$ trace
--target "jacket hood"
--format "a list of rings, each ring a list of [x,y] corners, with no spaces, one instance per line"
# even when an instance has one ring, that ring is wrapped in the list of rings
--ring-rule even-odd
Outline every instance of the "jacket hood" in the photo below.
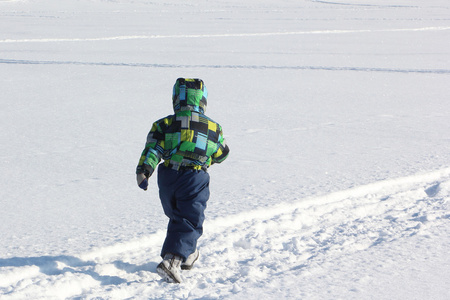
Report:
[[[172,96],[174,112],[185,111],[187,110],[201,113],[205,113],[207,104],[207,91],[206,87],[201,79],[178,78],[175,83],[173,89],[173,94]]]

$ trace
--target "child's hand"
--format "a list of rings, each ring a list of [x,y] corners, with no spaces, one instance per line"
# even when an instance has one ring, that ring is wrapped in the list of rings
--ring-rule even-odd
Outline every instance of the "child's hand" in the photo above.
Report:
[[[147,190],[148,184],[148,177],[146,177],[144,173],[139,173],[141,174],[137,174],[137,183],[139,187],[145,191]]]

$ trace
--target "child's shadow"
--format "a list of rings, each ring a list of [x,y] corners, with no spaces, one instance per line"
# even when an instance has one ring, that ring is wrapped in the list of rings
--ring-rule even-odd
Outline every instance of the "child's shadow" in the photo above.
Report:
[[[67,273],[80,273],[88,275],[100,282],[101,285],[117,285],[128,282],[127,280],[118,276],[100,275],[95,271],[96,263],[91,261],[84,261],[76,257],[62,255],[60,256],[23,257],[17,257],[5,259],[0,258],[0,267],[14,267],[35,266],[39,267],[40,272],[48,276],[61,275]],[[148,263],[141,266],[134,265],[127,263],[117,261],[113,263],[117,268],[125,271],[128,273],[133,273],[143,271],[155,272],[156,268],[156,263]]]
[[[135,273],[143,271],[151,272],[155,273],[156,271],[157,263],[153,262],[150,262],[140,266],[120,261],[116,261],[113,263],[116,268],[124,271],[128,273]]]

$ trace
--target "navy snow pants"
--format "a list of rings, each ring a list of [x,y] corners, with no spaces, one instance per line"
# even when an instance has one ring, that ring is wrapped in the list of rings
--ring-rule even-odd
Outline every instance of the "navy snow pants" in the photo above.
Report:
[[[209,186],[210,177],[208,173],[202,170],[200,171],[193,170],[175,171],[160,164],[158,168],[158,182],[160,198],[165,215],[170,219],[168,225],[166,238],[161,253],[162,258],[166,253],[171,253],[180,256],[185,260],[190,254],[194,252],[197,246],[197,241],[203,232],[203,224],[205,217],[204,212],[210,195]]]

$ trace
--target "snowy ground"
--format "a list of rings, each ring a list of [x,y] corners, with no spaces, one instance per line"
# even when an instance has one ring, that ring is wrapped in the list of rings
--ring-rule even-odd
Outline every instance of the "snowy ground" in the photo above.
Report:
[[[0,299],[443,299],[450,299],[450,208],[450,4],[446,0],[262,1],[148,1],[144,0],[12,1],[0,0],[1,179],[0,200]],[[232,153],[226,162],[210,169],[212,194],[209,202],[205,232],[199,243],[201,257],[194,270],[182,273],[186,281],[178,286],[164,283],[155,272],[167,222],[160,206],[154,177],[147,193],[136,188],[134,170],[152,122],[171,113],[171,88],[177,76],[204,78],[209,91],[208,115],[222,125]]]

